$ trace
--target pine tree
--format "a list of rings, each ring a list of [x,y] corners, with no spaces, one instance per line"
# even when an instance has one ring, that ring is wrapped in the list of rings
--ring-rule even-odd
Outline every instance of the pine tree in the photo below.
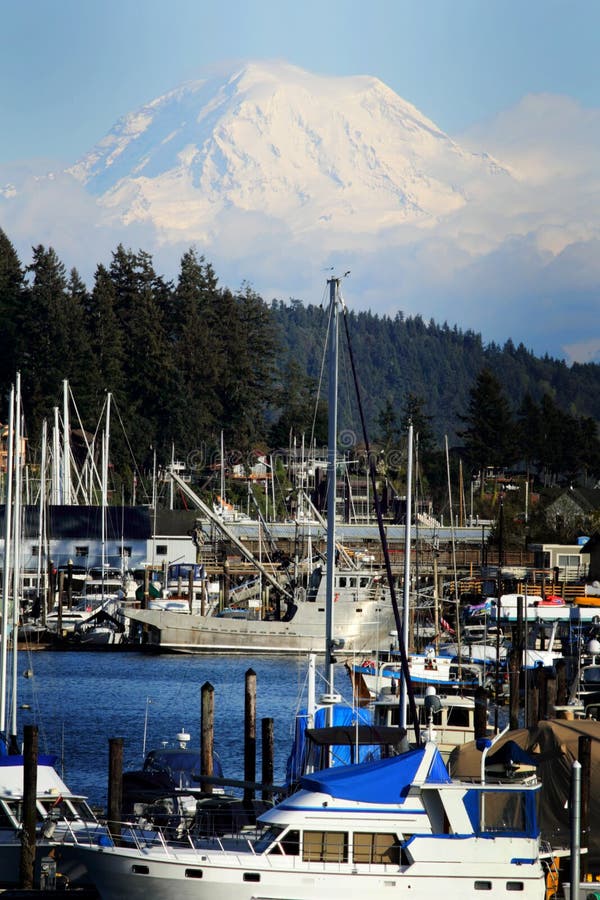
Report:
[[[515,434],[515,425],[508,401],[498,380],[489,369],[483,369],[479,374],[470,393],[468,414],[458,416],[468,427],[464,430],[457,433],[463,438],[465,456],[472,466],[481,472],[481,482],[483,490],[485,469],[489,467],[501,467],[510,465],[517,459],[517,448]]]
[[[24,280],[25,276],[16,252],[4,231],[0,228],[0,321],[2,325],[0,332],[0,396],[4,397],[10,386],[14,381],[17,368],[17,335],[21,328],[25,287]]]

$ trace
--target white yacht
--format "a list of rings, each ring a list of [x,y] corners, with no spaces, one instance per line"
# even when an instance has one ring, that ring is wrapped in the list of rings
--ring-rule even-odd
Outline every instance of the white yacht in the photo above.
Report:
[[[410,895],[411,900],[431,900],[441,889],[448,900],[506,896],[507,892],[517,892],[523,900],[542,900],[545,895],[545,879],[536,809],[537,783],[464,783],[451,780],[436,746],[430,742],[421,748],[376,762],[326,769],[301,778],[300,790],[260,817],[261,832],[253,839],[249,833],[228,843],[225,839],[190,839],[185,843],[168,843],[159,833],[131,834],[115,844],[106,838],[101,845],[77,845],[80,856],[103,900],[146,900],[149,896],[177,900],[254,900],[258,898],[352,900],[389,898],[391,894]]]

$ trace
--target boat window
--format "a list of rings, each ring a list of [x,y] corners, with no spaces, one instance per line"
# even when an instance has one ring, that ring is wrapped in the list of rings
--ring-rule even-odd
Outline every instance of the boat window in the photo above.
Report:
[[[185,869],[185,877],[190,878],[199,879],[203,877],[203,869]]]
[[[75,557],[88,557],[89,553],[89,546],[75,546]]]
[[[366,588],[369,584],[369,578],[367,577],[361,577],[360,580],[360,587],[362,588]]]
[[[349,586],[352,588],[356,588],[356,578],[352,577],[353,578],[349,578]]]
[[[346,576],[340,576],[338,579],[338,587],[343,588],[347,587],[347,580]]]
[[[275,826],[267,829],[266,831],[262,833],[254,844],[254,851],[257,853],[263,853],[278,839],[285,829],[281,827],[275,827]]]
[[[132,867],[132,873],[137,874],[142,874],[144,875],[149,874],[149,867],[144,865],[134,864]]]
[[[484,791],[480,797],[481,827],[481,832],[507,832],[526,833],[526,812],[525,797],[522,793],[503,791]]]
[[[14,827],[14,823],[11,819],[6,810],[4,804],[0,804],[0,829],[7,828],[11,829]]]
[[[475,881],[474,886],[475,890],[483,890],[488,891],[492,889],[492,885],[491,881]]]
[[[47,800],[38,800],[38,805],[43,811],[44,817],[50,816],[57,820],[60,819],[69,819],[73,818],[73,814],[67,803],[61,797]]]
[[[314,862],[348,862],[348,833],[342,832],[305,831],[303,835],[303,861]]]
[[[353,840],[353,863],[382,864],[389,863],[399,865],[399,846],[397,836],[391,833],[354,833]]]
[[[15,818],[18,822],[22,822],[23,808],[22,801],[7,801],[7,807],[9,811]],[[47,817],[40,810],[39,806],[36,805],[36,817],[38,822],[42,821]]]
[[[447,707],[447,723],[450,725],[464,727],[469,727],[470,723],[469,719],[470,711],[467,707],[451,706],[451,705]]]
[[[506,891],[524,891],[524,883],[519,881],[510,881],[506,883]]]

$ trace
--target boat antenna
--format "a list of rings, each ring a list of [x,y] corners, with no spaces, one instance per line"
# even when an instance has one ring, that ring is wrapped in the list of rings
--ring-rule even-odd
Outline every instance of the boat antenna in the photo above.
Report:
[[[419,717],[417,713],[413,686],[410,674],[402,621],[400,615],[391,565],[380,500],[377,488],[376,468],[374,455],[371,451],[357,374],[347,318],[347,308],[340,294],[342,313],[349,355],[367,458],[369,471],[372,487],[375,510],[394,616],[399,642],[402,675],[407,688],[408,701],[414,726],[416,742],[420,743]],[[405,552],[409,552],[409,548],[405,546]]]

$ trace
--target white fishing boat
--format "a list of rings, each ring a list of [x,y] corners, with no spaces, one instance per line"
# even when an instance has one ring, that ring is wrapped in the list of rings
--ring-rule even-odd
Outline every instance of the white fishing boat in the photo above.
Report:
[[[413,684],[423,687],[432,686],[449,691],[473,691],[485,682],[485,672],[480,664],[460,664],[455,657],[437,654],[432,650],[421,654],[414,653],[408,655],[408,664],[410,677]],[[351,675],[357,679],[361,678],[370,697],[375,698],[385,692],[394,694],[399,693],[402,678],[402,671],[399,655],[395,654],[391,659],[381,660],[367,658],[351,665]]]
[[[145,900],[152,896],[182,900],[254,900],[258,898],[352,900],[388,898],[391,891],[416,900],[428,900],[441,890],[449,900],[502,895],[515,891],[525,900],[542,900],[545,895],[545,879],[536,809],[537,783],[464,783],[450,779],[435,743],[429,743],[419,749],[375,762],[329,769],[302,777],[299,791],[260,817],[258,835],[216,840],[192,839],[186,843],[168,843],[159,831],[137,835],[116,844],[106,838],[103,845],[77,845],[80,856],[103,900]]]

